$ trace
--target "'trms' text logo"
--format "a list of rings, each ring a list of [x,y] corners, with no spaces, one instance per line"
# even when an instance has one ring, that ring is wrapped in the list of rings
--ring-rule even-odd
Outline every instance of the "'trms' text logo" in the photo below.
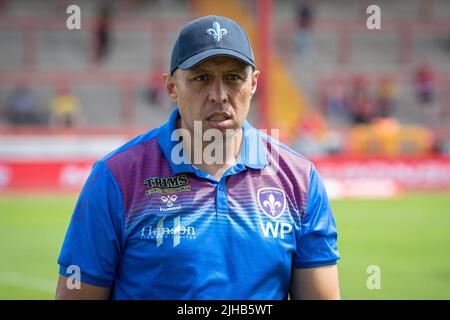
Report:
[[[192,190],[188,184],[188,178],[183,174],[178,176],[170,177],[154,177],[144,180],[144,185],[146,189],[146,194],[149,195],[156,193],[165,194],[169,194],[186,191]]]

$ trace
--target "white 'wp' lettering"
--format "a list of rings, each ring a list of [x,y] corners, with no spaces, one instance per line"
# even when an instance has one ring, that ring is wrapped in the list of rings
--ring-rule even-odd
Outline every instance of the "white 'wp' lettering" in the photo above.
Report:
[[[273,238],[278,238],[279,234],[281,239],[284,239],[286,234],[292,232],[292,225],[288,223],[284,222],[281,222],[277,221],[274,223],[270,221],[265,224],[261,221],[260,220],[260,225],[263,232],[264,237],[268,238],[269,236],[269,231]]]

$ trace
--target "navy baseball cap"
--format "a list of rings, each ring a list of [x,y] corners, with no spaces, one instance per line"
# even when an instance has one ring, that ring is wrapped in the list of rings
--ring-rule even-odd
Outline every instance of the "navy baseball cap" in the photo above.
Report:
[[[214,56],[229,56],[242,61],[256,68],[254,61],[253,51],[247,34],[241,25],[228,18],[220,16],[205,16],[189,22],[182,29],[176,41],[172,51],[171,60],[170,73],[173,74],[176,69],[190,69],[205,60]]]

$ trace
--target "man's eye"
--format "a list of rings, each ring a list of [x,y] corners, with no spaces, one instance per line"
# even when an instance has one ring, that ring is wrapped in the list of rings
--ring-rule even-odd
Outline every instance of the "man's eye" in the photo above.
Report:
[[[241,78],[237,75],[231,74],[233,75],[228,75],[227,78],[227,80],[234,80],[232,81],[236,80],[238,80]]]
[[[204,81],[208,79],[206,75],[199,75],[195,77],[194,80],[197,81]]]

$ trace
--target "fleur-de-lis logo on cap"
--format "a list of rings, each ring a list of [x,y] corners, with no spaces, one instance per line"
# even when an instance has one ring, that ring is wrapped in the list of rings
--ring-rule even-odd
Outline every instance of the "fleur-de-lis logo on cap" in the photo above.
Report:
[[[223,28],[222,29],[220,25],[218,22],[214,22],[212,26],[213,27],[208,29],[207,28],[206,33],[210,35],[218,42],[223,38],[223,36],[227,34],[227,30]]]
[[[165,204],[166,202],[167,207],[172,207],[174,203],[177,199],[177,196],[176,195],[172,195],[170,196],[162,196],[161,199]]]

